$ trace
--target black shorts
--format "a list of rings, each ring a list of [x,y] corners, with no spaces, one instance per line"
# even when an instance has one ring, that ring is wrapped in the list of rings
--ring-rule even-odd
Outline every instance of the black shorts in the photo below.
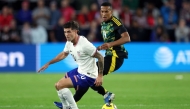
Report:
[[[125,58],[123,57],[108,56],[105,56],[104,59],[104,68],[103,75],[106,75],[117,70],[121,67],[123,63]]]

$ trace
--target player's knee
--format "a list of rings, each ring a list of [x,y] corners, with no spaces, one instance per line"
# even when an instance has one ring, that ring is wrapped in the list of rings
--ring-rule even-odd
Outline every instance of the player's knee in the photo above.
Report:
[[[55,84],[55,86],[56,90],[60,90],[64,88],[66,88],[66,87],[58,82],[58,83]]]
[[[55,83],[55,86],[56,90],[60,90],[64,88],[58,83]]]
[[[58,90],[57,87],[57,83],[55,83],[55,87],[57,91]]]

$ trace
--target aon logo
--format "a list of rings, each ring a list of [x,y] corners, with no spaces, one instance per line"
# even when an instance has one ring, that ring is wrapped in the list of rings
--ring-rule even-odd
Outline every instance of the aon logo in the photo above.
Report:
[[[5,67],[9,66],[12,67],[16,66],[16,62],[17,63],[19,67],[23,67],[25,63],[25,58],[23,53],[18,51],[16,52],[11,52],[8,54],[5,52],[0,52],[0,67]]]

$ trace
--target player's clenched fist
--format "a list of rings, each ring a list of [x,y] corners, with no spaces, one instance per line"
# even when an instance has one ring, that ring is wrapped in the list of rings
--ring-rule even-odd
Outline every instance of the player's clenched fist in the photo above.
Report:
[[[100,50],[105,50],[111,47],[111,44],[107,43],[105,43],[103,44],[96,49]]]

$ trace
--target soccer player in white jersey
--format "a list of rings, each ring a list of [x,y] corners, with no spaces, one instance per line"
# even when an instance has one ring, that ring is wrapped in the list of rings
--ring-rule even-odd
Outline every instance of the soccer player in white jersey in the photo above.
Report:
[[[94,85],[98,86],[102,85],[103,78],[104,60],[103,56],[99,53],[94,45],[88,41],[85,37],[81,36],[78,35],[79,26],[77,22],[73,21],[71,21],[64,24],[64,33],[66,37],[67,41],[64,50],[53,59],[49,62],[44,65],[38,72],[40,72],[46,69],[51,64],[55,63],[64,59],[69,55],[67,54],[71,54],[78,65],[78,68],[72,70],[67,73],[66,72],[65,78],[61,78],[55,85],[58,95],[61,101],[63,106],[62,109],[78,109],[78,108],[71,92],[68,88],[75,88],[75,90],[79,89],[85,89],[90,87]],[[96,61],[96,57],[98,60],[98,66],[97,68]]]

